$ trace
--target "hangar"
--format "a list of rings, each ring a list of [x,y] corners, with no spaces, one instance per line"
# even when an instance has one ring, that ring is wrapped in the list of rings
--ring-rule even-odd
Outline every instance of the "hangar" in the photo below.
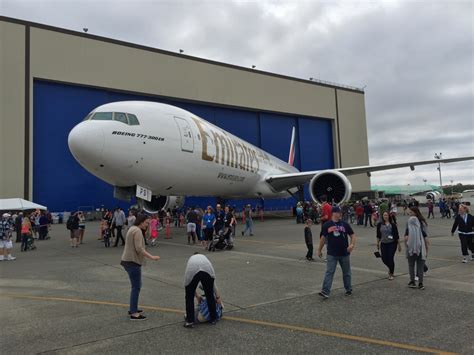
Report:
[[[108,102],[127,100],[146,100],[166,103],[181,107],[262,148],[283,160],[287,161],[292,127],[296,127],[296,152],[295,165],[300,171],[363,165],[368,165],[368,151],[364,95],[364,90],[345,86],[301,79],[162,50],[94,35],[0,16],[0,156],[2,160],[0,175],[0,198],[23,197],[47,206],[53,211],[72,210],[82,207],[97,208],[103,205],[109,207],[119,204],[113,197],[113,188],[85,171],[74,159],[68,150],[67,141],[68,132],[94,108]],[[367,191],[371,187],[368,175],[350,176],[354,191]],[[268,200],[265,204],[266,208],[287,208],[294,201]],[[203,204],[211,201],[192,198],[192,203]]]

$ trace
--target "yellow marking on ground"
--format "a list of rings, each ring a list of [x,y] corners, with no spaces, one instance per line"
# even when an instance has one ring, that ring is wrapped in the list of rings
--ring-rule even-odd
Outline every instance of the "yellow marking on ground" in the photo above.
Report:
[[[419,352],[426,353],[444,355],[455,355],[456,353],[430,348],[373,338],[359,336],[329,331],[314,328],[310,328],[281,323],[270,322],[230,316],[224,316],[222,319],[246,324],[257,325],[288,330],[301,332],[323,336],[336,338],[354,341],[362,343],[378,345]],[[81,299],[57,297],[33,296],[18,294],[13,294],[3,293],[0,296],[20,299],[24,299],[48,301],[57,301],[78,303],[87,304],[112,306],[125,308],[130,305],[121,303]],[[180,314],[184,314],[184,311],[176,309],[152,306],[139,306],[145,310],[149,310]]]

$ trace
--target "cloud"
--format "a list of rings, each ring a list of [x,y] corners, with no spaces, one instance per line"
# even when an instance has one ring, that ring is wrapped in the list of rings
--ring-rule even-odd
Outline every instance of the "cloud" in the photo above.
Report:
[[[376,2],[356,1],[162,1],[47,1],[3,0],[0,6],[0,12],[5,15],[77,30],[88,27],[90,33],[175,51],[181,48],[188,54],[249,67],[254,64],[260,69],[303,78],[313,77],[360,87],[366,86],[366,106],[370,161],[374,164],[402,161],[431,159],[434,153],[441,151],[445,157],[474,155],[474,83],[473,54],[474,32],[473,26],[474,4],[469,1],[422,2],[410,1],[380,1]],[[372,184],[419,183],[423,178],[436,183],[438,178],[436,166],[420,168],[409,174],[402,170],[373,173]],[[445,165],[446,178],[465,183],[474,183],[474,162]]]

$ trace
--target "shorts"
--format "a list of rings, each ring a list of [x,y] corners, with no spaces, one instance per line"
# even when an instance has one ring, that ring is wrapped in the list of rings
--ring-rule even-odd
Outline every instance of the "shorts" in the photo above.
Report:
[[[85,230],[86,226],[85,228],[85,225],[80,225],[79,228],[79,230]]]
[[[188,223],[187,226],[187,233],[191,233],[194,232],[195,234],[196,230],[196,224],[194,223]]]
[[[2,248],[8,249],[12,249],[13,247],[12,241],[10,240],[0,240],[0,249],[4,249]]]
[[[73,230],[70,230],[70,237],[71,239],[78,238],[79,238],[79,230],[77,229]]]

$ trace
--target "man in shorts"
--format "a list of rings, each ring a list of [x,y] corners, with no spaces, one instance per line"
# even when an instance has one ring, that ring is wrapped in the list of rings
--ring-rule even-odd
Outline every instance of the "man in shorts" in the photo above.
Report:
[[[189,245],[192,237],[193,244],[196,244],[196,224],[198,221],[198,216],[194,208],[191,208],[186,217],[187,221],[187,227],[188,243]]]
[[[17,258],[11,255],[12,247],[13,249],[13,244],[11,240],[12,236],[13,224],[10,214],[6,213],[2,215],[0,222],[0,261],[12,261]]]

